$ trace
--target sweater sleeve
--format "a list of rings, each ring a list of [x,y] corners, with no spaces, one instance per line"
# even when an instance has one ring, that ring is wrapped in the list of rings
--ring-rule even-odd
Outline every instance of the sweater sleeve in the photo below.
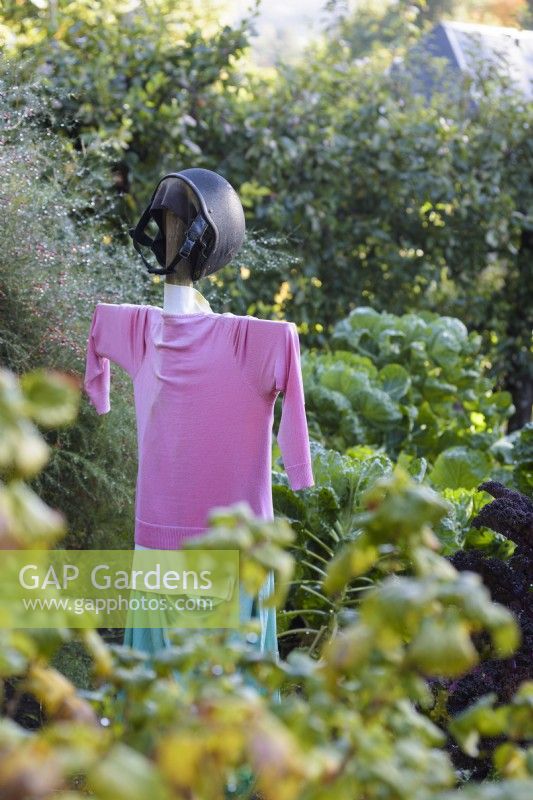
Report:
[[[277,350],[274,366],[275,390],[283,393],[281,418],[277,436],[284,466],[291,487],[294,491],[315,485],[311,461],[303,382],[301,369],[299,336],[295,324],[286,322],[283,326],[283,334],[280,345]]]
[[[110,411],[110,360],[122,367],[133,378],[141,364],[145,349],[144,328],[148,307],[130,304],[118,304],[98,303],[94,311],[88,338],[84,387],[89,399],[99,415]]]

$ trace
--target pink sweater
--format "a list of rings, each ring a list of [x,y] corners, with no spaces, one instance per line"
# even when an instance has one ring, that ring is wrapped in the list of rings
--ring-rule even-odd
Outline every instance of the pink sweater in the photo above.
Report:
[[[310,453],[301,370],[298,332],[294,324],[226,313],[169,314],[157,306],[97,303],[89,334],[84,388],[99,415],[110,411],[110,360],[121,366],[132,377],[137,424],[138,464],[135,510],[135,543],[155,549],[178,549],[183,541],[206,530],[209,509],[247,500],[257,517],[273,519],[271,476],[273,410],[277,394],[283,393],[281,417],[277,438],[289,483],[293,491],[314,485]]]

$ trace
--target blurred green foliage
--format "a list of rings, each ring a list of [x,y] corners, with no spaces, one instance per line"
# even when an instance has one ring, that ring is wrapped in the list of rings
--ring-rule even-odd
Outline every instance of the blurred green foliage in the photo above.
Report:
[[[384,578],[364,594],[356,615],[331,631],[317,660],[295,649],[287,660],[273,661],[252,648],[244,636],[230,641],[227,631],[171,631],[172,646],[150,656],[120,645],[107,646],[95,631],[58,628],[47,631],[9,629],[8,618],[0,632],[2,712],[0,719],[0,793],[4,799],[127,800],[201,798],[247,798],[255,788],[263,800],[286,800],[367,797],[454,800],[464,796],[445,747],[446,731],[427,716],[435,702],[428,678],[459,676],[480,661],[472,637],[479,630],[489,634],[492,652],[503,658],[512,654],[521,640],[513,614],[492,599],[475,573],[459,573],[438,552],[439,544],[430,528],[446,513],[446,505],[436,492],[413,481],[401,468],[365,489],[359,521],[362,533],[328,566],[323,583],[328,597],[342,592],[362,566],[383,557]],[[46,446],[34,425],[71,425],[79,396],[70,379],[58,373],[26,373],[20,380],[4,369],[0,386],[0,428],[3,442],[17,441],[20,447],[5,448],[0,469],[0,548],[51,547],[64,532],[64,520],[23,486],[23,500],[18,485],[43,465]],[[489,694],[452,721],[448,732],[466,752],[476,756],[480,739],[495,732],[503,738],[493,755],[496,780],[476,785],[477,800],[525,799],[533,788],[533,772],[526,744],[531,737],[532,685],[524,681],[509,704],[496,708]],[[205,540],[192,546],[238,548],[249,588],[260,588],[262,565],[290,579],[295,561],[284,549],[294,535],[286,520],[257,521],[246,503],[212,511]],[[81,643],[91,664],[90,689],[80,690],[50,663],[64,643]],[[36,699],[43,714],[33,731],[16,721],[23,695]],[[297,685],[281,705],[245,683],[245,675],[252,675],[260,688]],[[20,496],[13,514],[9,514],[9,497]],[[411,575],[396,574],[407,559]],[[283,602],[283,592],[272,599]]]

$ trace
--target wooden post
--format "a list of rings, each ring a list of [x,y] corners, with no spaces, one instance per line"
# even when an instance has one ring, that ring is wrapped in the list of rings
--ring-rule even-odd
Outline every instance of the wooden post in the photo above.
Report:
[[[166,239],[166,254],[165,263],[167,267],[170,264],[184,241],[187,226],[185,222],[168,209],[164,209],[163,218],[163,227]],[[190,268],[188,261],[181,259],[177,264],[173,273],[165,276],[166,282],[176,285],[193,286]],[[196,208],[198,204],[194,193],[190,187],[182,181],[180,181],[182,191],[186,194],[191,205]],[[165,179],[168,181],[179,181],[179,178],[172,177]]]

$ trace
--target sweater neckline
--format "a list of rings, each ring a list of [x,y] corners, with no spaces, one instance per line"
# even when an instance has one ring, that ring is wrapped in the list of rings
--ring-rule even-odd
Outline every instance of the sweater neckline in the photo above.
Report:
[[[194,317],[206,317],[213,318],[211,317],[221,316],[215,312],[199,312],[180,314],[182,313],[177,313],[167,312],[160,308],[161,316],[165,318],[169,318],[175,320],[186,319]]]

